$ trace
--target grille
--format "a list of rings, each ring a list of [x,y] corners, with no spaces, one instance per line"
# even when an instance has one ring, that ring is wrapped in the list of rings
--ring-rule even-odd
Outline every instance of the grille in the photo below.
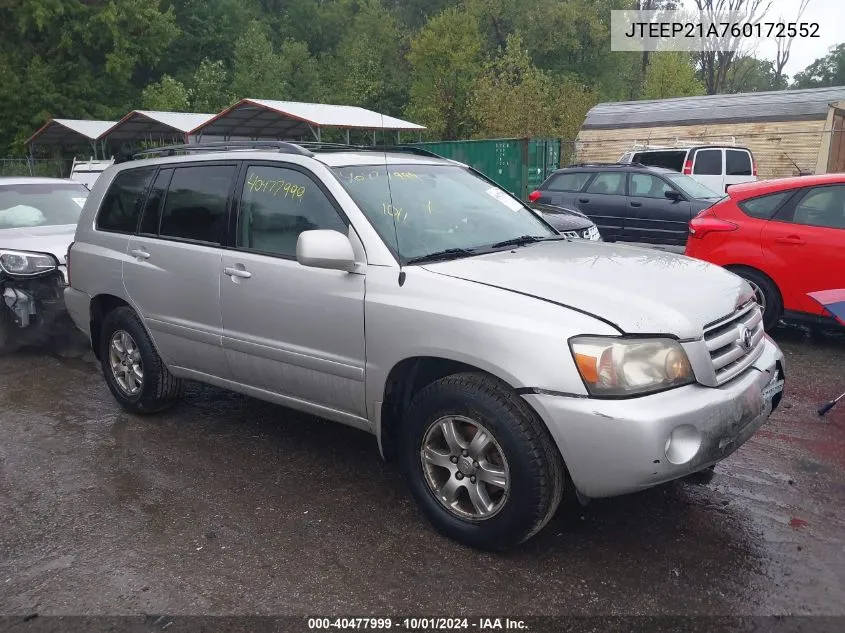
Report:
[[[734,313],[707,326],[704,332],[704,341],[709,352],[716,378],[716,382],[719,386],[739,375],[759,357],[763,350],[764,330],[761,308],[755,301],[751,300],[738,308]]]

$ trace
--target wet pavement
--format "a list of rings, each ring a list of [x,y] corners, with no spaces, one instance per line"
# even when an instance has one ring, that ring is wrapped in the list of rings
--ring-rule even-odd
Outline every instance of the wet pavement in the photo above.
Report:
[[[845,336],[810,338],[798,329],[782,329],[775,334],[787,356],[787,389],[782,407],[748,443],[718,466],[712,482],[679,481],[640,494],[594,502],[574,513],[561,511],[538,537],[506,555],[483,553],[455,544],[433,532],[411,502],[395,464],[381,462],[373,436],[211,387],[189,385],[183,402],[163,415],[144,418],[123,413],[114,402],[92,360],[28,352],[0,359],[0,614],[139,614],[456,615],[781,614],[845,615],[845,403],[820,421],[816,407],[845,390]]]

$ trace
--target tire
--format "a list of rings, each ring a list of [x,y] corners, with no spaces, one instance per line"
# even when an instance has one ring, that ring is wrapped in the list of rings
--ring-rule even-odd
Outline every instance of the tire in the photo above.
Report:
[[[503,550],[529,539],[542,529],[551,518],[560,503],[564,488],[565,469],[563,461],[546,428],[526,403],[502,382],[481,374],[463,373],[445,377],[428,385],[413,398],[400,432],[399,443],[400,466],[415,500],[424,514],[437,530],[455,540],[478,549]],[[474,451],[469,455],[450,449],[443,428],[451,424],[460,435],[460,446],[473,450],[473,437],[493,435],[484,454]],[[489,512],[480,514],[469,487],[485,489]],[[444,499],[450,496],[444,491],[458,489],[454,504],[449,507],[435,489],[440,483]],[[423,461],[423,447],[432,450],[440,465]],[[476,491],[475,500],[486,498]],[[499,479],[496,486],[485,482]],[[461,472],[466,466],[467,476]]]
[[[119,307],[107,314],[102,324],[99,345],[99,355],[104,376],[107,384],[118,403],[127,411],[138,414],[150,414],[164,410],[175,402],[181,392],[181,382],[170,374],[154,347],[138,316],[130,307]],[[112,368],[112,341],[115,336],[122,337],[123,333],[129,337],[124,342],[131,340],[134,345],[124,345],[131,363],[138,361],[141,371],[141,379],[126,366],[123,379]],[[130,381],[129,374],[133,374]]]
[[[783,303],[781,295],[776,285],[768,276],[763,273],[751,268],[738,267],[730,270],[750,283],[759,302],[761,297],[764,303],[763,321],[765,330],[769,331],[775,327],[779,321],[783,313]]]
[[[686,476],[684,479],[690,483],[697,484],[708,484],[715,478],[715,465],[714,465],[701,470]]]

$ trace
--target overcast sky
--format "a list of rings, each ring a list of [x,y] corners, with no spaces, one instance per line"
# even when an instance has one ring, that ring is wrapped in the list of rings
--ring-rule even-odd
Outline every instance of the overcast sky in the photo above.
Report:
[[[845,31],[842,27],[840,18],[845,8],[845,0],[811,0],[801,19],[802,22],[818,22],[820,38],[806,39],[796,38],[792,45],[790,58],[784,72],[792,77],[818,58],[825,56],[828,52],[829,48],[845,41]],[[772,7],[766,17],[766,21],[777,21],[778,16],[782,16],[784,22],[794,21],[800,0],[773,0]],[[776,52],[776,44],[770,41],[760,45],[756,52],[757,57],[774,60]],[[685,0],[688,7],[695,4],[690,0]]]

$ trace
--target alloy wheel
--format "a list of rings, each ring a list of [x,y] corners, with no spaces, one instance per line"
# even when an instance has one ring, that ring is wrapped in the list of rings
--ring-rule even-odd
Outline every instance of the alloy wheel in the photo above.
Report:
[[[491,432],[475,420],[462,416],[444,416],[433,422],[424,436],[420,452],[425,479],[430,491],[442,506],[459,518],[476,521],[489,519],[501,510],[507,499],[510,487],[510,479],[507,461],[501,448]]]

